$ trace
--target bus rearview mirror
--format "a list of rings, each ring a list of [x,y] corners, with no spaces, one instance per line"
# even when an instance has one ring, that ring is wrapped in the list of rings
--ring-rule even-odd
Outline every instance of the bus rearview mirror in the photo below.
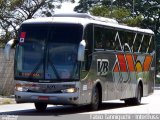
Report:
[[[14,38],[13,40],[12,38],[10,41],[9,40],[5,46],[4,51],[4,56],[7,61],[11,60],[10,59],[10,53],[11,49],[15,42]]]
[[[78,61],[84,61],[85,50],[86,44],[85,40],[82,40],[79,45],[78,52]]]

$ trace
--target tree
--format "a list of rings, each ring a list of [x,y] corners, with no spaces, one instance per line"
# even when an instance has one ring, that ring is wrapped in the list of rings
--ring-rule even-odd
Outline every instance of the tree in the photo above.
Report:
[[[141,24],[145,27],[152,29],[155,33],[155,34],[159,33],[160,23],[160,3],[159,5],[153,6],[149,8],[148,9],[146,12],[146,16],[144,17],[143,24]]]
[[[130,26],[137,26],[145,28],[149,28],[156,32],[157,33],[160,26],[160,19],[159,21],[160,12],[159,8],[158,8],[154,6],[160,5],[160,1],[158,0],[95,0],[93,3],[93,0],[80,0],[78,6],[76,6],[74,10],[78,12],[86,12],[90,11],[91,13],[92,14],[98,16],[110,17],[118,20],[119,22],[124,23]],[[89,3],[90,1],[90,5]],[[85,7],[86,6],[88,7]]]
[[[8,40],[11,38],[9,37],[16,38],[18,35],[18,26],[25,20],[36,17],[45,16],[51,16],[54,14],[54,10],[56,7],[60,7],[62,2],[65,1],[70,1],[74,2],[74,0],[0,0],[0,29],[4,29],[3,30],[5,33],[5,39]]]
[[[118,8],[116,7],[112,8],[112,12],[111,13],[110,8],[105,7],[107,6],[103,6],[99,7],[97,6],[95,7],[94,7],[90,10],[91,14],[95,15],[95,16],[110,17],[117,20],[119,23],[125,24],[131,26],[141,26],[141,23],[143,19],[141,18],[143,18],[142,15],[136,16],[135,17],[131,16],[131,11],[127,9],[123,8]]]
[[[87,1],[81,0],[80,0],[79,4],[76,8],[75,6],[75,11],[81,12],[84,11],[90,11],[91,13],[92,14],[98,16],[110,17],[116,19],[118,22],[128,24],[126,25],[133,26],[137,26],[139,27],[152,29],[154,31],[156,39],[157,55],[157,67],[159,72],[160,70],[160,56],[159,52],[160,48],[160,0],[113,0],[104,0],[98,1],[98,4],[96,5],[92,4],[84,9],[84,5],[87,6]],[[105,3],[103,2],[106,1]]]
[[[79,3],[79,5],[74,8],[74,11],[81,13],[84,13],[89,11],[90,9],[91,8],[95,6],[108,5],[108,3],[112,0],[80,0]]]
[[[98,7],[100,6],[95,6],[97,7],[93,7],[90,11],[93,15],[98,16],[107,17],[111,16],[110,9],[104,6]]]

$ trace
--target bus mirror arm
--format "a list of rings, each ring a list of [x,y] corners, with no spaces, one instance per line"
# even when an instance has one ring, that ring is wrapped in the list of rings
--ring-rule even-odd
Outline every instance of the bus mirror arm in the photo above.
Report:
[[[82,40],[79,45],[78,52],[78,61],[84,61],[85,50],[86,44],[85,40]]]
[[[10,53],[11,49],[14,45],[15,44],[15,40],[13,39],[10,40],[10,42],[9,40],[5,46],[4,51],[4,56],[7,61],[11,60],[10,59]]]

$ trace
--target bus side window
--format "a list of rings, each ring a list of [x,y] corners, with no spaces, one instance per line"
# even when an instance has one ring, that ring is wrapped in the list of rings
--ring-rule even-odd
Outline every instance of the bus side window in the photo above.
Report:
[[[128,51],[132,52],[132,48],[135,35],[135,33],[129,32],[127,32],[127,43],[129,47],[130,50]]]
[[[147,51],[149,52],[147,53],[152,53],[155,48],[154,40],[153,36],[150,36],[150,40]]]
[[[112,29],[108,29],[107,34],[107,41],[106,45],[107,43],[106,48],[108,50],[115,50],[116,45],[115,41],[116,31]]]
[[[137,34],[137,36],[134,43],[133,48],[133,52],[139,52],[139,48],[141,48],[141,44],[142,38],[143,35],[141,34]]]
[[[143,39],[142,45],[141,48],[141,52],[146,53],[149,51],[147,50],[149,46],[150,38],[150,36],[149,35],[145,35]]]
[[[116,33],[115,36],[115,44],[114,49],[118,51],[122,51],[122,49],[120,48],[122,48],[121,44],[122,46],[119,34],[119,31],[114,32]]]
[[[94,29],[94,42],[95,46],[94,44],[95,50],[99,50],[97,49],[101,50],[99,49],[104,49],[103,42],[103,36],[104,38],[103,33],[103,28],[98,26],[95,26]]]
[[[102,47],[105,51],[106,47],[106,43],[108,43],[107,35],[107,31],[104,27],[102,30],[102,39],[101,37],[102,41]]]
[[[129,51],[128,50],[125,45],[126,42],[128,45],[127,37],[128,37],[125,31],[120,31],[118,32],[119,34],[119,39],[121,43],[122,47],[123,45],[123,50],[125,51]],[[120,44],[120,43],[119,42],[119,44]]]
[[[86,61],[82,62],[81,69],[81,77],[82,79],[85,78],[85,77],[88,73],[91,65],[92,59],[93,45],[93,26],[94,25],[91,24],[87,25],[84,31],[84,39],[86,42],[85,56],[85,60]]]
[[[114,36],[116,35],[114,35],[112,30],[108,28],[104,28],[103,31],[103,45],[105,50],[113,50],[114,44]]]

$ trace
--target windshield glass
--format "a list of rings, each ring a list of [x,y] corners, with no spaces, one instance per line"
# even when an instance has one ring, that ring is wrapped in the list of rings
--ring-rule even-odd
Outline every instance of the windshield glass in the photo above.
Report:
[[[15,79],[40,80],[48,80],[52,81],[63,80],[72,80],[79,79],[79,74],[77,58],[78,47],[80,42],[82,38],[82,34],[83,30],[81,25],[69,24],[55,24],[49,25],[51,24],[41,25],[36,24],[32,25],[22,25],[20,34],[19,39],[19,45],[18,45],[16,50],[15,69]]]
[[[46,79],[57,79],[55,78],[62,79],[78,79],[78,72],[77,67],[78,69],[77,54],[77,45],[72,44],[54,43],[50,43],[48,47],[49,49],[48,60],[45,62],[48,63],[46,70]]]
[[[44,66],[43,64],[44,48],[44,44],[46,40],[47,36],[47,27],[43,26],[34,25],[36,26],[32,27],[31,25],[27,25],[23,27],[20,33],[19,44],[17,47],[16,53],[16,57],[15,72],[16,77],[29,78],[43,78],[43,70]]]

